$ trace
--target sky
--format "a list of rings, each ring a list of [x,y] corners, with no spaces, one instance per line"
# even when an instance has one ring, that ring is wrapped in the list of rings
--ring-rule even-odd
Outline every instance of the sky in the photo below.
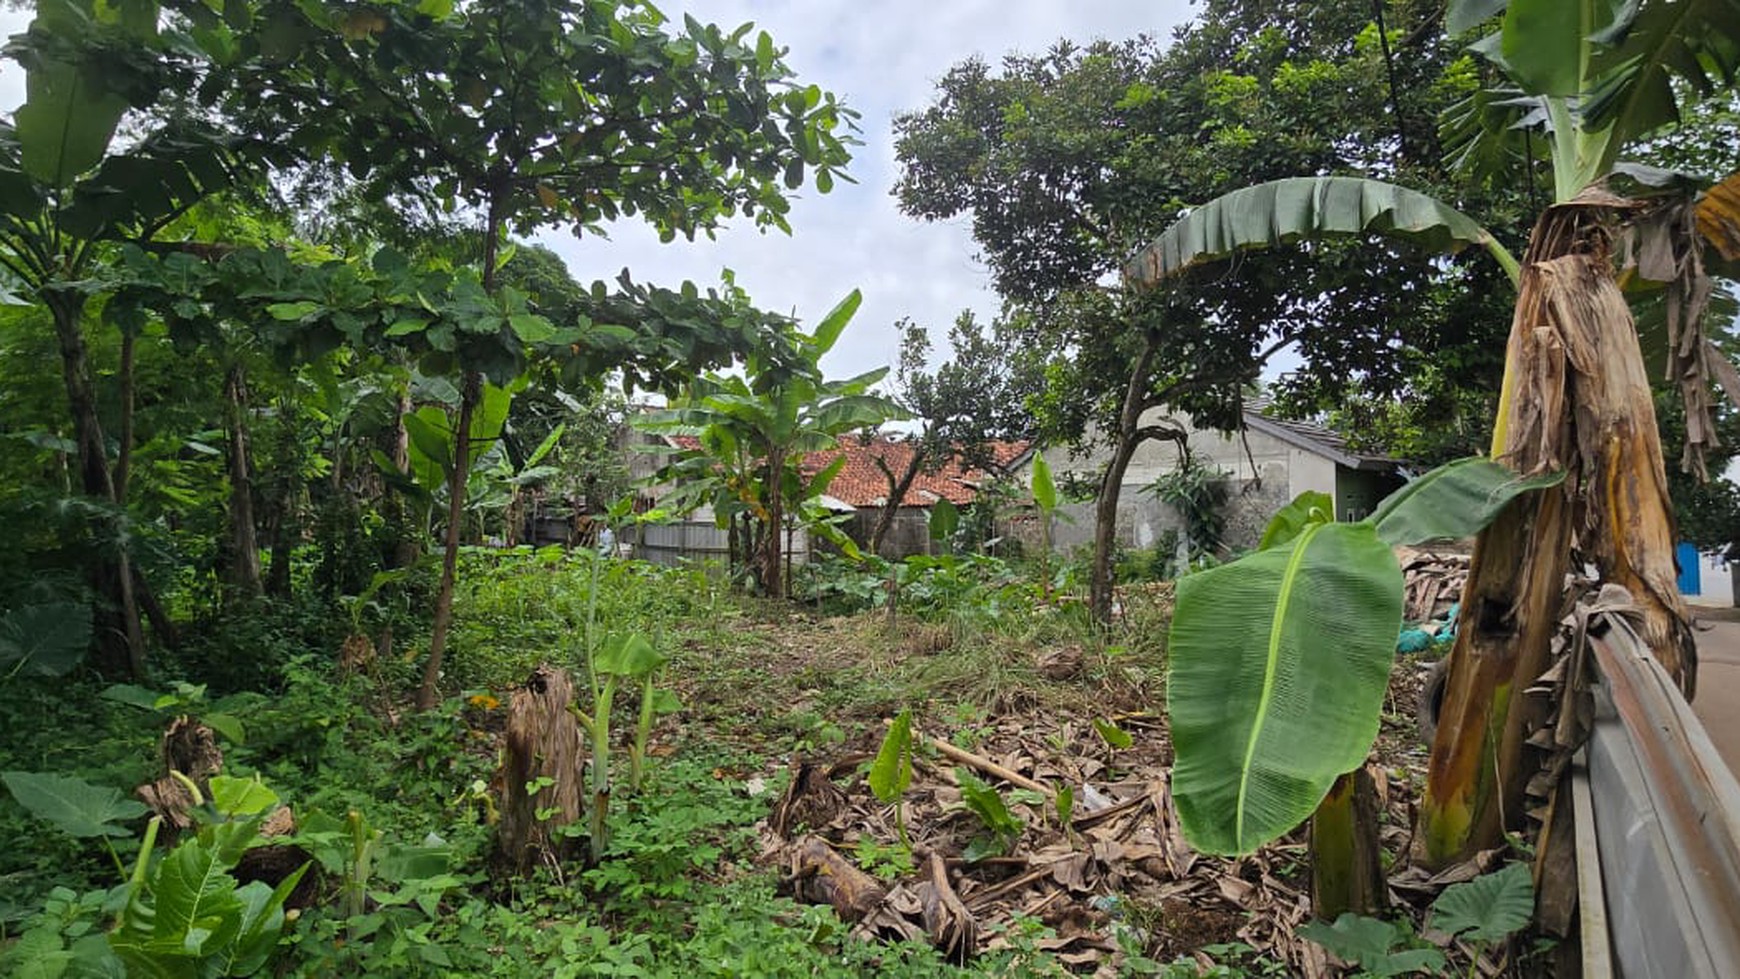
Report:
[[[890,192],[898,174],[891,127],[894,115],[928,106],[935,83],[951,66],[977,54],[993,62],[1010,52],[1041,53],[1062,37],[1082,44],[1098,38],[1123,39],[1145,33],[1164,38],[1195,13],[1189,0],[797,0],[668,0],[658,6],[680,25],[683,12],[728,29],[750,21],[785,47],[799,83],[820,85],[860,113],[860,141],[848,172],[857,183],[840,183],[826,196],[807,188],[796,195],[788,217],[793,233],[760,232],[746,222],[724,228],[715,239],[661,244],[651,229],[627,219],[609,227],[609,239],[548,233],[539,240],[560,253],[579,281],[612,280],[626,266],[638,281],[673,287],[688,279],[703,287],[719,283],[721,269],[731,268],[758,307],[813,324],[855,287],[863,291],[863,306],[824,364],[829,376],[850,376],[896,361],[895,322],[906,316],[930,328],[933,340],[946,350],[946,328],[961,310],[970,308],[987,320],[999,305],[971,237],[968,219],[931,224],[902,216]],[[12,61],[0,61],[0,109],[10,111],[23,100],[23,71]],[[0,9],[0,36],[23,30],[28,12]]]

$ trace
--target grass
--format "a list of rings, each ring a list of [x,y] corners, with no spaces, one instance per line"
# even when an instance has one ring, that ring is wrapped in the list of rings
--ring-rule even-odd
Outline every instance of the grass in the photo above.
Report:
[[[412,616],[400,616],[395,651],[362,676],[340,674],[334,623],[301,609],[264,606],[249,635],[260,637],[238,677],[258,677],[267,694],[243,692],[223,703],[249,730],[245,744],[225,746],[230,774],[260,774],[297,812],[364,813],[390,847],[438,844],[449,869],[428,881],[379,882],[377,899],[433,887],[372,912],[367,941],[342,941],[357,925],[319,904],[298,919],[279,970],[286,975],[1057,975],[1058,967],[1036,947],[1043,930],[1022,924],[1006,937],[1003,949],[963,970],[942,962],[928,946],[859,942],[827,909],[794,904],[777,893],[777,870],[761,866],[755,823],[766,815],[790,755],[879,737],[882,720],[909,706],[932,731],[971,734],[1012,709],[1071,717],[1152,705],[1161,655],[1146,628],[1102,636],[1076,607],[1036,606],[1003,575],[995,604],[952,580],[950,604],[902,615],[891,627],[882,613],[833,616],[732,596],[704,573],[609,560],[595,569],[587,553],[467,551],[461,569],[446,704],[424,715],[405,708],[424,647]],[[614,804],[612,855],[599,867],[519,882],[491,876],[491,781],[508,692],[542,661],[574,666],[583,648],[585,600],[596,570],[598,630],[640,630],[671,657],[664,680],[684,706],[656,728],[649,789]],[[50,685],[14,680],[0,703],[0,729],[52,735],[0,738],[0,768],[70,773],[124,790],[155,776],[158,718],[101,699],[102,682]],[[114,870],[104,849],[56,836],[7,799],[0,806],[0,945],[26,923],[52,886],[90,892],[113,884]],[[1084,649],[1083,674],[1066,681],[1047,680],[1034,666],[1040,653],[1070,643]],[[629,698],[619,698],[618,730],[631,729]],[[377,608],[406,601],[383,589]],[[219,637],[204,637],[205,649],[225,648]]]

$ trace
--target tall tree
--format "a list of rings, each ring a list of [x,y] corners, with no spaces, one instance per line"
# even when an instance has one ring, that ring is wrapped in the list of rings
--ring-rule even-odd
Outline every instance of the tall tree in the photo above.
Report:
[[[829,94],[796,83],[780,49],[764,31],[749,41],[749,24],[730,33],[687,17],[681,32],[672,32],[657,9],[636,0],[590,3],[573,0],[492,1],[457,6],[404,1],[335,8],[272,0],[257,13],[279,41],[294,39],[280,61],[239,64],[230,108],[311,156],[338,159],[380,198],[417,197],[465,215],[479,228],[478,281],[487,303],[499,301],[499,261],[504,234],[560,226],[581,235],[621,216],[643,216],[667,239],[715,230],[724,219],[742,212],[758,225],[786,229],[787,192],[804,185],[807,169],[819,190],[828,190],[848,158],[841,130],[850,117]],[[516,372],[518,346],[550,340],[558,330],[541,316],[505,315],[494,330],[458,338],[443,369],[456,373],[460,395],[448,503],[447,536],[431,646],[418,701],[428,707],[435,698],[451,616],[453,583],[471,448],[468,435],[485,374],[500,380]]]
[[[120,452],[113,457],[99,408],[98,384],[90,357],[88,308],[103,288],[99,272],[113,242],[149,242],[202,198],[232,185],[238,174],[231,142],[191,113],[159,111],[164,94],[198,87],[209,50],[183,33],[164,30],[165,13],[154,0],[124,0],[114,3],[70,0],[40,4],[27,32],[11,39],[4,52],[26,70],[26,100],[8,123],[0,123],[0,263],[28,297],[46,307],[54,325],[83,494],[112,506],[100,512],[117,513],[124,502],[131,446],[132,333],[125,335],[121,360]],[[113,611],[97,632],[104,667],[140,673],[146,660],[138,610],[137,581],[130,557],[122,548],[93,570],[95,587]],[[135,132],[118,144],[115,136],[125,117],[132,120]]]
[[[1032,438],[1034,424],[1025,402],[1039,381],[1030,358],[1023,357],[1017,347],[1015,331],[1001,319],[986,329],[969,310],[959,314],[947,333],[951,356],[932,367],[929,362],[932,348],[927,328],[908,319],[896,323],[901,348],[895,371],[894,399],[918,425],[901,439],[912,449],[898,472],[878,456],[875,461],[887,483],[886,501],[870,534],[869,551],[878,554],[902,502],[920,472],[937,473],[947,468],[993,470],[996,464],[995,442]]]
[[[1390,388],[1401,378],[1389,348],[1404,336],[1430,347],[1432,329],[1446,312],[1410,300],[1447,276],[1463,274],[1407,250],[1333,248],[1241,258],[1235,266],[1206,268],[1162,295],[1136,296],[1106,283],[1184,207],[1247,184],[1302,173],[1388,174],[1434,161],[1432,83],[1452,56],[1437,27],[1410,8],[1393,11],[1401,82],[1393,93],[1368,81],[1386,74],[1382,37],[1366,24],[1366,9],[1310,4],[1215,2],[1166,49],[1148,39],[1078,48],[1063,42],[1041,57],[1009,56],[996,71],[979,60],[959,65],[942,78],[932,107],[896,118],[900,206],[918,218],[943,219],[967,213],[1000,293],[1031,315],[1036,340],[1055,352],[1043,416],[1053,441],[1106,440],[1113,450],[1099,493],[1091,600],[1099,616],[1109,616],[1117,497],[1131,456],[1146,439],[1183,439],[1186,427],[1155,415],[1164,406],[1188,411],[1197,426],[1238,427],[1238,394],[1279,351],[1294,346],[1304,361],[1301,374]]]

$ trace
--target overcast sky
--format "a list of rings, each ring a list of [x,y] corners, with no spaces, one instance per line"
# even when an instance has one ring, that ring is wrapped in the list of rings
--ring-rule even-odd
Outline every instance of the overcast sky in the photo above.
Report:
[[[610,240],[552,235],[542,239],[564,257],[581,282],[611,278],[627,266],[637,280],[674,287],[687,278],[704,287],[718,282],[720,270],[730,268],[758,306],[814,323],[853,287],[863,290],[864,304],[825,366],[834,377],[893,363],[897,348],[892,323],[906,316],[926,325],[939,342],[956,313],[968,307],[988,318],[998,305],[964,220],[943,224],[926,224],[901,215],[890,194],[896,175],[891,124],[894,114],[927,106],[935,83],[952,65],[976,54],[993,61],[1012,51],[1040,53],[1061,37],[1083,44],[1097,38],[1122,39],[1145,33],[1163,37],[1195,13],[1187,0],[844,0],[688,0],[658,5],[679,24],[684,11],[728,29],[752,21],[790,51],[787,60],[801,81],[834,92],[860,113],[861,141],[849,171],[857,183],[838,183],[830,195],[802,192],[789,213],[793,234],[761,233],[749,225],[727,228],[716,239],[661,245],[646,227],[623,220],[610,229]],[[23,99],[22,71],[12,61],[0,61],[0,108],[14,109]],[[0,10],[0,34],[23,30],[27,12]]]

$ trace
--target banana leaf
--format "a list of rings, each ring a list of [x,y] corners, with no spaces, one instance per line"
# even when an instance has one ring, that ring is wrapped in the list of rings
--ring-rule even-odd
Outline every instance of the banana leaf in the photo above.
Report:
[[[1471,536],[1488,526],[1511,500],[1525,492],[1557,485],[1565,479],[1564,472],[1552,472],[1525,478],[1485,457],[1470,457],[1443,465],[1406,484],[1381,502],[1370,519],[1382,541],[1395,546],[1412,545],[1442,540],[1456,540]]]
[[[1405,240],[1432,251],[1454,252],[1472,244],[1485,248],[1516,282],[1518,270],[1515,258],[1473,219],[1429,195],[1380,181],[1349,177],[1298,177],[1272,181],[1233,191],[1192,210],[1136,255],[1124,270],[1127,280],[1146,287],[1193,267],[1251,249],[1280,246],[1327,236],[1375,233]]]
[[[1393,553],[1370,524],[1313,523],[1290,542],[1181,579],[1169,643],[1168,707],[1176,756],[1173,789],[1186,839],[1200,851],[1226,855],[1246,854],[1293,829],[1310,816],[1338,776],[1362,764],[1376,736],[1402,612],[1402,576]]]

